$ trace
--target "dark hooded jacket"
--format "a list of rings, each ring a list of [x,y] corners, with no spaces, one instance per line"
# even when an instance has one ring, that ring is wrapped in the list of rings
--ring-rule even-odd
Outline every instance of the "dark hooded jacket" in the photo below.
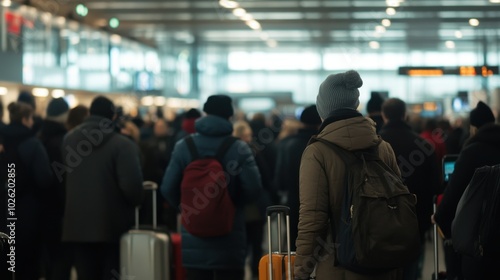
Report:
[[[440,174],[437,162],[435,150],[428,142],[413,131],[410,126],[403,121],[389,121],[382,129],[379,133],[383,140],[389,143],[393,148],[404,183],[408,186],[409,190],[417,196],[418,202],[416,207],[421,237],[424,237],[424,233],[432,226],[430,218],[432,214],[432,203],[434,195],[438,193],[440,181]]]
[[[230,174],[228,190],[236,207],[235,219],[232,232],[224,236],[205,238],[192,235],[186,231],[184,227],[181,227],[182,243],[182,260],[184,267],[194,269],[204,269],[208,270],[221,269],[244,269],[246,254],[246,241],[244,207],[246,203],[255,202],[261,194],[261,178],[250,147],[244,141],[238,140],[229,148],[223,159],[223,166],[230,166],[232,162],[237,162],[238,166],[232,170],[239,170],[236,178]],[[196,133],[192,135],[200,157],[213,156],[226,138],[231,136],[233,129],[232,125],[227,119],[211,115],[196,120]],[[183,175],[183,171],[192,159],[185,140],[181,140],[175,145],[170,162],[164,176],[161,188],[162,194],[170,205],[178,209],[180,204],[181,194],[180,187]],[[235,173],[228,170],[228,174]]]
[[[455,165],[454,171],[446,188],[442,199],[438,207],[434,217],[436,222],[441,229],[446,238],[451,238],[451,225],[454,218],[458,203],[461,197],[472,178],[477,168],[485,166],[492,166],[500,163],[500,125],[489,124],[481,127],[473,137],[468,140],[458,158]],[[486,257],[480,258],[473,258],[462,254],[460,264],[463,275],[465,279],[489,279],[486,275],[494,275],[497,271],[500,264],[500,260]]]
[[[500,164],[500,126],[491,124],[481,127],[477,132],[465,145],[456,162],[454,171],[450,178],[449,182],[445,189],[443,197],[437,209],[435,216],[435,220],[447,238],[451,238],[451,225],[455,215],[456,208],[461,197],[473,176],[476,168],[488,165]]]
[[[277,158],[275,180],[275,185],[278,190],[287,192],[287,204],[290,208],[290,222],[291,226],[290,231],[291,240],[295,240],[297,237],[297,228],[299,216],[299,175],[301,159],[303,153],[311,137],[318,133],[318,129],[312,128],[300,129],[296,135],[288,136],[278,143],[277,150]],[[295,250],[295,242],[291,242],[292,250]]]
[[[60,241],[62,232],[62,220],[64,212],[64,200],[65,196],[64,185],[64,177],[60,180],[55,177],[49,191],[43,193],[42,195],[45,202],[43,213],[43,227],[44,237],[49,240]],[[51,167],[54,162],[63,163],[61,147],[62,147],[64,137],[67,131],[64,124],[50,120],[45,120],[42,125],[40,132],[39,137],[47,152]]]
[[[2,164],[2,184],[9,183],[15,183],[15,214],[18,220],[16,228],[17,229],[16,236],[20,238],[31,235],[34,238],[38,238],[40,231],[40,226],[41,208],[44,203],[41,198],[42,193],[49,190],[53,179],[47,154],[41,142],[35,137],[30,129],[21,124],[11,123],[0,130],[1,137],[2,135],[5,152],[0,155]],[[6,209],[7,198],[2,199],[2,209]],[[16,174],[12,181],[7,182],[7,178],[11,178],[8,173]],[[7,169],[16,170],[11,172]],[[4,191],[1,195],[5,195]]]
[[[66,201],[63,231],[63,241],[72,242],[103,242],[114,243],[118,242],[122,234],[132,228],[134,219],[134,208],[142,202],[144,194],[142,184],[142,175],[138,148],[136,144],[122,135],[115,132],[111,120],[95,116],[90,116],[79,126],[67,134],[63,143],[63,152],[64,166],[59,165],[56,169],[56,176],[66,175]]]

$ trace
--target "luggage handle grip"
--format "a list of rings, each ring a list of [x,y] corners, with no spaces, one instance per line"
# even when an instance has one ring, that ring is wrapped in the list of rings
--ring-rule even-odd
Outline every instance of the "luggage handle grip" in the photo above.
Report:
[[[143,181],[143,186],[144,190],[151,190],[152,192],[152,203],[153,223],[153,229],[157,229],[157,206],[156,191],[158,188],[158,184],[152,181],[145,181],[144,183]],[[139,212],[140,206],[139,206],[135,208],[135,229],[139,229]]]
[[[273,214],[274,213],[284,213],[285,215],[289,215],[290,213],[290,209],[288,206],[280,205],[273,205],[275,206],[270,206],[266,208],[266,215],[268,216]]]
[[[269,280],[274,280],[272,258],[271,223],[271,215],[274,213],[278,213],[278,229],[279,249],[279,253],[281,253],[281,242],[280,238],[281,232],[281,215],[279,214],[285,213],[286,218],[287,240],[287,255],[288,261],[287,259],[288,267],[287,271],[288,273],[288,280],[292,280],[291,254],[290,237],[290,219],[289,215],[290,213],[290,209],[288,206],[280,205],[273,205],[275,206],[270,206],[266,208],[266,212],[268,223],[268,237],[269,255],[268,266]]]

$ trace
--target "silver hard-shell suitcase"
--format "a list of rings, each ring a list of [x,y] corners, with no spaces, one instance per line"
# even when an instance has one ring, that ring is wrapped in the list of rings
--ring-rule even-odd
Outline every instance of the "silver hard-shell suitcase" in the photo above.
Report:
[[[169,235],[165,232],[159,232],[157,226],[156,193],[158,186],[153,182],[147,181],[143,183],[145,190],[151,190],[153,195],[153,230],[139,229],[139,206],[135,211],[135,228],[123,235],[120,242],[120,265],[121,269],[120,273],[121,279],[159,280],[170,280],[170,248],[171,248]]]

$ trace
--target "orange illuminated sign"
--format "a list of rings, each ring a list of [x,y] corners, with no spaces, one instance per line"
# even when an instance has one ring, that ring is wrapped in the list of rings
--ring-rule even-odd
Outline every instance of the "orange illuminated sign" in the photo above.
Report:
[[[400,67],[398,70],[399,75],[416,76],[439,76],[448,75],[471,76],[481,76],[486,77],[494,75],[499,73],[499,66],[460,66],[458,67]]]

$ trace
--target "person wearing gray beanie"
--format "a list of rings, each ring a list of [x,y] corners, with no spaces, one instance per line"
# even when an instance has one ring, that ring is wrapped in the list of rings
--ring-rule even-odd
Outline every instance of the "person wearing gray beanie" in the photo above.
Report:
[[[358,72],[353,70],[350,70],[344,73],[334,74],[330,75],[324,80],[320,86],[316,102],[318,112],[322,120],[327,119],[333,112],[339,109],[343,109],[348,108],[356,110],[360,103],[359,98],[360,93],[358,89],[364,84]]]
[[[317,233],[322,232],[321,240],[335,240],[335,232],[331,230],[329,226],[343,224],[344,216],[349,211],[344,211],[342,202],[349,197],[344,197],[346,186],[343,180],[354,173],[348,173],[354,169],[350,158],[358,157],[357,151],[377,151],[380,161],[385,164],[384,175],[389,174],[393,178],[400,177],[400,172],[395,155],[390,144],[382,140],[376,133],[375,122],[370,118],[363,116],[357,109],[360,103],[359,98],[360,94],[358,89],[364,84],[358,72],[351,70],[344,73],[329,75],[320,85],[316,103],[317,110],[322,120],[322,124],[313,137],[303,137],[308,142],[301,154],[298,146],[288,145],[287,155],[298,152],[300,166],[294,168],[284,168],[285,172],[277,168],[276,177],[295,181],[295,186],[290,182],[275,184],[278,189],[288,188],[289,193],[290,221],[294,220],[297,230],[297,236],[289,238],[295,240],[296,254],[294,269],[296,280],[308,280],[316,267],[316,279],[329,279],[334,275],[349,275],[349,279],[367,279],[364,274],[349,270],[344,265],[331,265],[339,260],[333,254],[329,254],[324,260],[317,262],[315,256],[318,253],[314,250],[319,246]],[[396,265],[402,268],[420,251],[417,243],[418,233],[417,221],[413,219],[411,232],[417,236],[399,247],[409,250],[406,258]],[[377,275],[376,279],[399,279],[402,271],[398,268],[386,270]],[[388,268],[395,266],[393,261],[386,263]],[[298,216],[292,217],[298,212],[291,209],[299,209]],[[284,159],[287,163],[293,160]],[[343,160],[345,155],[349,161]],[[328,246],[335,245],[328,242]],[[295,188],[292,193],[291,187]]]

